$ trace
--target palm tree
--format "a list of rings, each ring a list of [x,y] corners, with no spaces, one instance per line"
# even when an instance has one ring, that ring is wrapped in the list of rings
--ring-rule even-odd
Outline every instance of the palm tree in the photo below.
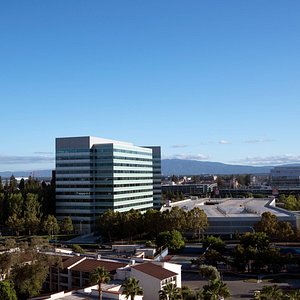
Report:
[[[225,283],[220,280],[214,280],[209,282],[209,284],[204,286],[202,294],[203,294],[203,299],[206,300],[216,300],[228,298],[230,296],[230,292],[228,288],[226,283]]]
[[[300,290],[295,290],[293,291],[292,291],[286,295],[286,299],[291,300],[300,300]]]
[[[105,267],[97,267],[94,271],[91,276],[91,281],[97,283],[98,285],[99,296],[99,300],[102,300],[102,289],[101,285],[104,283],[108,283],[110,281],[110,277],[108,272],[103,268]]]
[[[162,300],[177,300],[182,299],[181,290],[180,288],[176,287],[176,285],[171,283],[167,283],[159,292],[159,299]]]
[[[139,285],[139,281],[132,277],[129,277],[122,285],[123,289],[122,294],[125,295],[126,295],[126,299],[134,300],[135,296],[138,295],[143,295],[143,290]]]
[[[262,300],[279,300],[283,299],[283,293],[281,289],[276,285],[271,285],[273,286],[264,286],[259,294],[259,299]]]

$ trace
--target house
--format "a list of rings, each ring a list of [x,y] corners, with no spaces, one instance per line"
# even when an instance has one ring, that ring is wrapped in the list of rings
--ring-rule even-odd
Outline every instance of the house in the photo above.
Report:
[[[139,282],[140,287],[142,287],[144,292],[144,300],[159,300],[159,291],[166,285],[170,283],[174,284],[178,287],[181,287],[181,265],[171,263],[161,262],[145,262],[147,263],[138,264],[131,266],[130,276],[136,278]]]

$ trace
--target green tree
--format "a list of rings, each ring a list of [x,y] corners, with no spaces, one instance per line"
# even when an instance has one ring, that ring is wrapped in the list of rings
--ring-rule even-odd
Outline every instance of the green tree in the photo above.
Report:
[[[17,300],[17,296],[12,284],[9,281],[5,280],[4,281],[0,281],[0,299],[3,300]]]
[[[283,299],[283,293],[281,289],[276,285],[271,285],[273,286],[264,286],[260,292],[256,297],[256,299],[263,300],[279,300]]]
[[[65,217],[62,222],[61,226],[61,230],[64,232],[69,234],[73,232],[74,228],[72,220],[70,216],[66,217]]]
[[[180,288],[176,287],[176,285],[171,283],[169,283],[164,286],[163,287],[159,292],[159,299],[162,300],[177,300],[182,299],[181,291]]]
[[[5,252],[2,254],[0,254],[0,280],[2,280],[8,277],[9,273],[14,261],[13,260],[13,254],[9,252]],[[0,299],[2,299],[1,296]]]
[[[199,267],[200,273],[203,277],[205,277],[209,279],[209,281],[221,280],[220,279],[220,274],[216,267],[215,266],[207,265],[202,265]]]
[[[123,213],[122,216],[121,224],[121,228],[123,228],[123,235],[131,240],[132,240],[133,236],[137,235],[139,233],[140,229],[142,226],[142,219],[141,214],[139,211],[132,209],[128,211]]]
[[[15,177],[13,176],[15,175],[11,175],[9,182],[9,192],[12,193],[16,191],[18,187],[17,181]]]
[[[116,238],[116,229],[118,226],[118,220],[117,213],[110,209],[106,211],[97,219],[96,223],[98,231],[100,232],[102,236],[108,238],[110,242],[111,241],[115,238]]]
[[[173,207],[170,211],[166,211],[166,212],[162,214],[167,218],[166,226],[167,224],[167,230],[173,230],[175,229],[181,232],[183,231],[183,230],[186,226],[186,212],[182,209],[179,207]]]
[[[162,213],[158,210],[153,209],[149,209],[143,214],[144,232],[146,232],[149,236],[151,238],[156,238],[160,232],[164,231],[165,229],[163,225],[163,220]]]
[[[84,252],[83,248],[79,245],[75,244],[74,243],[71,247],[74,252],[83,254]]]
[[[11,213],[13,214],[9,216],[6,222],[6,225],[10,228],[14,230],[16,235],[18,236],[20,232],[24,227],[24,220],[23,218],[18,216],[16,213]]]
[[[283,221],[282,222],[278,222],[277,236],[280,241],[289,241],[294,238],[295,234],[295,233],[292,227],[291,223]]]
[[[288,210],[294,211],[296,210],[300,210],[300,201],[293,195],[289,195],[288,197],[284,196],[286,197],[281,198],[283,203],[284,203],[284,208]]]
[[[220,280],[213,280],[207,285],[203,286],[203,293],[202,291],[203,299],[206,300],[219,300],[221,297],[225,299],[229,297],[230,297],[230,293],[229,288],[228,288],[226,283],[225,283]]]
[[[99,300],[102,300],[102,285],[103,283],[107,283],[110,281],[110,277],[108,272],[103,268],[105,267],[97,267],[91,275],[91,282],[96,283],[98,284]]]
[[[33,231],[33,233],[37,230],[41,220],[41,215],[40,210],[41,206],[38,200],[38,195],[36,194],[28,193],[26,197],[26,200],[24,206],[24,220],[25,226],[28,231],[29,236]]]
[[[169,231],[161,232],[158,236],[156,240],[156,243],[158,247],[167,247],[172,251],[177,251],[185,247],[185,243],[182,236],[180,232],[176,230],[171,230],[173,231]]]
[[[127,279],[126,280],[122,285],[123,289],[122,294],[125,295],[126,295],[126,299],[134,300],[136,295],[143,295],[143,290],[139,285],[139,281],[132,277],[131,277]]]
[[[15,266],[12,272],[12,277],[17,293],[21,298],[23,297],[27,298],[36,296],[41,292],[42,286],[46,279],[48,272],[48,265],[41,261],[35,261],[30,264],[20,264]]]
[[[200,240],[201,233],[206,229],[208,225],[208,221],[207,216],[204,211],[197,207],[196,207],[187,212],[186,219],[186,224],[187,230],[193,230],[196,237],[197,235]]]
[[[300,290],[294,290],[292,291],[285,295],[287,296],[285,298],[289,300],[299,300],[300,298]]]
[[[56,217],[52,215],[48,215],[44,221],[43,222],[43,228],[50,236],[52,240],[54,234],[55,236],[59,231],[60,228],[58,223]]]
[[[278,228],[278,219],[276,216],[269,212],[264,212],[261,217],[261,221],[260,221],[254,225],[254,228],[256,232],[264,232],[271,238],[272,238],[276,237]]]
[[[203,248],[207,249],[213,249],[219,252],[223,252],[225,249],[226,244],[225,243],[220,237],[208,236],[206,236],[203,240]]]

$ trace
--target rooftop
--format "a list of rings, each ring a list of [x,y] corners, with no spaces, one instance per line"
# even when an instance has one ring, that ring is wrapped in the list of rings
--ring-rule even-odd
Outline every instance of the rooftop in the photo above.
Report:
[[[208,217],[217,217],[221,218],[228,217],[236,218],[245,217],[260,217],[262,213],[266,212],[270,212],[278,217],[288,217],[292,214],[282,209],[279,209],[272,205],[273,198],[225,198],[227,199],[219,198],[204,198],[196,200],[187,200],[171,203],[171,207],[164,206],[161,210],[164,211],[176,206],[188,211],[196,207],[198,207],[204,211]]]
[[[145,263],[137,265],[130,267],[144,273],[161,280],[169,278],[177,275],[177,273],[170,271],[160,266],[150,262],[146,262],[148,263]]]

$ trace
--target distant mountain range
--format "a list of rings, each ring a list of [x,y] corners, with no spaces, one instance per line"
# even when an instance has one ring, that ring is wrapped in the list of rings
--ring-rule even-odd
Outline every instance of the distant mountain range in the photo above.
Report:
[[[52,170],[39,170],[35,171],[13,171],[0,172],[0,176],[3,178],[8,178],[12,175],[14,175],[14,177],[23,177],[25,178],[31,176],[37,178],[47,178],[52,176]]]
[[[211,174],[264,174],[269,173],[273,166],[259,166],[233,165],[216,162],[200,161],[193,160],[173,159],[162,159],[162,175],[188,175]]]
[[[231,174],[268,174],[274,166],[261,166],[233,165],[216,162],[200,161],[193,160],[173,159],[162,159],[162,175],[189,175],[212,174],[224,174],[222,175]],[[33,172],[29,171],[0,172],[0,176],[3,178],[9,178],[12,174],[16,177],[24,177],[33,176],[39,178],[51,177],[52,170],[38,170]],[[300,166],[299,164],[290,165],[285,166],[293,166],[297,165]]]

